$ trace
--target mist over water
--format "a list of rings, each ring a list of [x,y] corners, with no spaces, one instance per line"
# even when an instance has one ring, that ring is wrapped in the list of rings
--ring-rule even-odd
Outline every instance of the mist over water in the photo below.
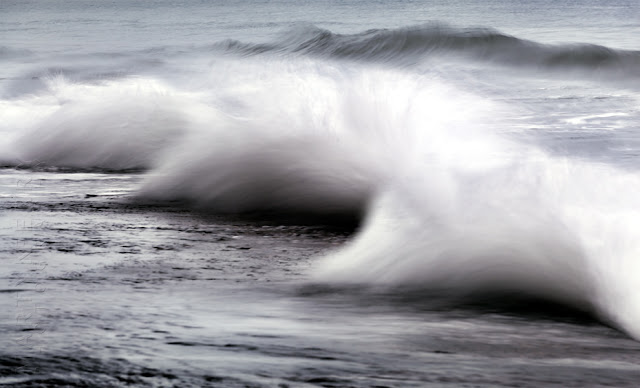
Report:
[[[286,278],[302,290],[327,287],[344,299],[357,294],[411,295],[426,299],[482,300],[487,294],[511,301],[523,296],[552,301],[572,310],[583,311],[637,340],[640,336],[640,234],[640,177],[638,159],[640,152],[640,50],[625,37],[640,28],[636,21],[602,35],[590,12],[583,15],[583,29],[568,27],[537,7],[529,24],[518,25],[527,9],[490,1],[501,17],[434,3],[431,15],[408,17],[419,5],[390,3],[391,15],[385,24],[383,9],[359,5],[368,18],[341,19],[340,15],[356,5],[333,8],[335,20],[309,20],[302,17],[304,7],[276,13],[270,4],[262,5],[274,21],[251,15],[209,26],[210,9],[190,3],[175,10],[180,15],[193,10],[193,29],[160,17],[159,9],[126,4],[131,20],[108,21],[120,5],[100,5],[90,12],[75,1],[71,6],[79,15],[89,15],[96,29],[83,46],[72,42],[77,21],[55,33],[66,38],[44,49],[45,34],[34,33],[32,43],[15,39],[0,47],[0,61],[7,66],[0,82],[0,162],[5,170],[68,177],[123,175],[130,183],[123,206],[179,206],[194,223],[216,214],[268,217],[275,215],[357,217],[362,221],[353,236],[318,255],[301,271]],[[118,44],[104,32],[113,30],[112,22],[148,37]],[[638,8],[620,1],[601,9],[610,22]],[[12,3],[17,25],[33,16]],[[218,6],[220,15],[231,15],[242,7],[236,3]],[[201,240],[185,239],[185,246],[208,247],[208,231]],[[180,32],[166,40],[151,22]],[[102,198],[74,187],[68,197]],[[279,279],[269,292],[290,296]],[[233,241],[239,237],[225,230],[217,241]],[[271,246],[260,255],[270,259],[279,255]],[[172,340],[168,344],[198,347],[194,342]],[[230,259],[225,271],[243,273]],[[452,7],[461,12],[457,21],[447,17]],[[360,322],[365,314],[349,311],[349,318]],[[180,248],[153,247],[158,255]],[[564,6],[555,9],[561,16],[572,12]],[[309,16],[319,10],[307,4]],[[200,233],[197,227],[179,233]]]

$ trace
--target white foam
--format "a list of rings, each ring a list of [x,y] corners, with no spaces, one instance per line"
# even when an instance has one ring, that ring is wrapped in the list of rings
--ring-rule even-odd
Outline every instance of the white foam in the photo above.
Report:
[[[16,114],[22,122],[22,128],[13,129],[13,158],[25,164],[41,164],[70,167],[123,169],[149,167],[153,159],[158,152],[187,129],[187,121],[183,101],[189,97],[173,92],[170,88],[155,80],[149,79],[128,79],[95,84],[81,84],[69,82],[61,77],[53,77],[48,82],[47,92],[24,98],[19,104],[13,103],[21,111]],[[36,119],[28,119],[31,114]]]
[[[487,158],[500,154],[504,163],[470,171],[443,159],[410,165],[406,174],[380,193],[371,206],[368,219],[357,237],[345,248],[327,257],[316,269],[316,281],[401,285],[459,293],[494,291],[516,291],[551,299],[593,311],[603,319],[623,329],[636,338],[640,338],[640,298],[637,293],[640,264],[640,199],[635,195],[640,189],[640,176],[607,166],[567,159],[555,158],[538,151],[521,148],[516,154],[497,147]],[[452,150],[457,140],[452,138]]]
[[[591,309],[640,339],[640,297],[637,293],[640,250],[640,175],[593,163],[559,158],[503,138],[499,118],[507,115],[503,107],[453,87],[433,77],[361,66],[356,73],[348,66],[301,59],[275,63],[263,60],[218,63],[209,74],[182,88],[149,78],[132,78],[84,85],[53,78],[47,93],[8,103],[13,109],[2,114],[21,124],[19,136],[4,127],[17,140],[8,147],[16,158],[77,167],[151,168],[139,195],[162,199],[183,199],[218,211],[281,210],[328,212],[352,211],[368,205],[369,212],[362,230],[348,246],[319,262],[315,275],[318,281],[409,285],[464,293],[497,289],[518,290]],[[32,119],[20,119],[32,110]]]

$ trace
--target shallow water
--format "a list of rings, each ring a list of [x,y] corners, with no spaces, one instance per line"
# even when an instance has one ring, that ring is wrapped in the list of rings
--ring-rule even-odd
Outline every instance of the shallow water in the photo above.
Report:
[[[638,342],[577,312],[565,312],[543,305],[516,308],[477,300],[473,303],[443,299],[435,294],[430,302],[428,291],[343,289],[309,284],[307,272],[318,256],[343,244],[349,234],[348,229],[254,221],[194,213],[177,206],[150,205],[132,201],[131,192],[140,175],[86,173],[70,174],[3,170],[3,192],[12,187],[15,181],[30,175],[29,192],[3,201],[2,255],[15,264],[2,277],[2,329],[5,336],[1,367],[2,383],[14,386],[60,385],[125,386],[336,386],[343,387],[452,385],[487,386],[569,386],[600,385],[633,386],[640,376]]]

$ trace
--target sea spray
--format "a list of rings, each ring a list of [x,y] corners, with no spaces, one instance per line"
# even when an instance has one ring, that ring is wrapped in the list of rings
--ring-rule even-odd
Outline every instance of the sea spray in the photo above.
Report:
[[[212,114],[162,158],[143,185],[141,192],[142,197],[158,199],[182,199],[202,207],[224,212],[275,210],[314,213],[346,213],[360,212],[375,192],[395,177],[404,173],[405,158],[421,157],[423,151],[448,154],[441,145],[444,122],[451,136],[462,131],[462,124],[471,114],[489,116],[496,106],[482,99],[474,99],[432,77],[406,75],[388,70],[374,69],[355,75],[348,68],[318,67],[314,62],[300,61],[283,68],[280,64],[236,70],[239,75],[231,82],[214,77],[217,103],[212,108]],[[465,130],[464,136],[478,140],[477,146],[484,144],[484,140]]]
[[[507,294],[512,292],[547,299],[592,312],[638,339],[640,334],[640,299],[637,295],[640,246],[640,202],[634,194],[640,189],[640,177],[608,166],[552,157],[540,152],[522,149],[500,165],[474,171],[464,170],[448,163],[427,162],[410,167],[407,175],[380,193],[371,204],[368,217],[360,233],[347,246],[320,262],[315,273],[315,280],[340,284],[364,284],[384,286],[401,286],[461,296],[496,292]]]
[[[47,80],[47,89],[39,94],[22,98],[22,105],[38,109],[33,113],[37,118],[21,129],[19,136],[15,135],[11,147],[13,154],[13,162],[24,166],[33,165],[56,166],[87,169],[96,168],[118,170],[149,168],[161,149],[173,143],[188,128],[189,98],[185,93],[177,93],[161,82],[151,79],[129,79],[89,84],[76,83],[59,76]]]
[[[268,210],[318,213],[367,211],[363,227],[349,245],[319,263],[314,280],[336,284],[352,283],[405,286],[446,291],[452,294],[507,290],[522,292],[589,309],[639,339],[640,305],[637,295],[640,246],[638,235],[640,177],[636,173],[570,157],[559,157],[507,137],[513,130],[505,124],[509,109],[473,92],[475,84],[442,79],[434,73],[413,72],[359,64],[356,70],[347,62],[289,57],[285,62],[255,57],[220,61],[185,88],[149,75],[82,84],[61,78],[53,79],[46,91],[8,102],[3,116],[13,120],[2,129],[10,135],[3,159],[78,168],[149,169],[138,196],[164,200],[184,199],[196,206],[221,212]],[[32,119],[17,119],[32,109]]]

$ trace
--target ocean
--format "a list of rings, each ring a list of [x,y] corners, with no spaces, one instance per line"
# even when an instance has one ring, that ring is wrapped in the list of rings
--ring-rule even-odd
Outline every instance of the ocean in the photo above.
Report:
[[[457,387],[638,386],[640,371],[640,4],[630,0],[353,1],[81,0],[0,0],[0,385],[16,387]]]

